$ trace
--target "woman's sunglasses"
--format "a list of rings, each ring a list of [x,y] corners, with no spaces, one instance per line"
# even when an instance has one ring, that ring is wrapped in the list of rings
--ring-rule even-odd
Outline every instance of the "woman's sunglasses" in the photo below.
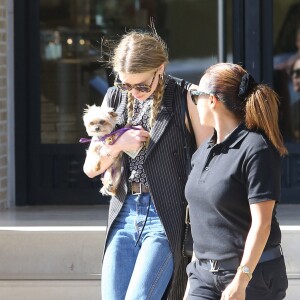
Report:
[[[290,72],[291,77],[294,77],[299,78],[300,76],[300,69],[295,69]]]
[[[121,82],[117,74],[116,79],[113,85],[124,91],[130,91],[133,89],[134,89],[140,92],[146,93],[150,92],[157,72],[157,70],[154,74],[151,82],[150,85],[144,84],[137,84],[133,85],[126,83]]]
[[[190,92],[191,97],[192,101],[196,106],[198,102],[200,96],[205,95],[210,96],[210,94],[208,93],[199,91],[195,89],[191,89]]]

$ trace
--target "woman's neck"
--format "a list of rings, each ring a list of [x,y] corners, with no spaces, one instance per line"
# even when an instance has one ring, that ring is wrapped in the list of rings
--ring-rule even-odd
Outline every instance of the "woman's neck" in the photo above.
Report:
[[[241,122],[240,120],[234,119],[227,120],[229,119],[222,121],[221,120],[215,125],[215,129],[217,132],[217,144],[222,142],[238,127]]]

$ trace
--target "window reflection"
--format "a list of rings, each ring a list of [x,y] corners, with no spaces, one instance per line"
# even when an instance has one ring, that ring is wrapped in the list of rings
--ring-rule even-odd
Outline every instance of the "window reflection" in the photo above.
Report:
[[[276,0],[274,7],[274,21],[275,36],[274,61],[274,86],[280,97],[281,101],[280,114],[281,112],[281,126],[283,135],[286,142],[300,142],[300,89],[298,85],[300,78],[292,71],[298,68],[300,61],[300,5],[299,1],[291,1],[293,4]]]
[[[52,143],[57,144],[78,143],[79,138],[86,136],[85,130],[82,122],[82,112],[86,104],[101,104],[107,88],[112,84],[114,79],[109,69],[105,68],[104,64],[99,62],[101,54],[101,38],[115,39],[126,31],[135,28],[143,29],[148,27],[150,16],[154,19],[157,32],[166,42],[169,48],[170,62],[167,68],[169,74],[186,79],[194,83],[198,83],[202,73],[210,65],[217,62],[217,0],[121,0],[40,0],[40,45],[41,67],[41,139],[44,144]],[[228,39],[231,40],[231,1],[227,1]],[[227,49],[230,56],[232,49]]]

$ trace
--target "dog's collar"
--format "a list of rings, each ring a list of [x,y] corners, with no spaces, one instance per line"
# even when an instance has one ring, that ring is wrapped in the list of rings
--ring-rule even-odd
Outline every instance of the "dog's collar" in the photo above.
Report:
[[[117,130],[111,133],[106,135],[99,139],[98,140],[98,141],[103,142],[107,144],[112,145],[119,139],[122,134],[131,129],[138,130],[140,130],[140,128],[137,128],[133,126],[128,126],[130,127],[124,127]],[[85,143],[93,141],[91,140],[93,139],[86,138],[82,138],[78,141],[81,143]]]

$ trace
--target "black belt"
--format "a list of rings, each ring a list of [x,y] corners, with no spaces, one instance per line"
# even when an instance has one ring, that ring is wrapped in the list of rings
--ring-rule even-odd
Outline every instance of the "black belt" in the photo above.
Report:
[[[273,260],[282,256],[283,252],[282,251],[281,245],[278,245],[274,247],[266,250],[262,253],[261,257],[258,263],[261,263]]]
[[[130,190],[133,195],[136,195],[144,193],[149,193],[149,188],[144,185],[145,184],[134,182],[133,181],[130,185]]]
[[[233,258],[225,260],[219,260],[221,261],[216,260],[202,259],[198,259],[198,262],[200,267],[213,273],[216,272],[224,270],[236,270],[240,264],[240,260],[237,256]],[[277,246],[266,250],[262,253],[261,257],[258,263],[262,263],[273,260],[282,256],[282,250],[281,245],[277,245]]]
[[[218,261],[219,260],[215,260],[199,259],[198,261],[200,268],[207,270],[210,272],[214,273],[215,272],[227,270],[236,270],[240,264],[240,259],[237,257],[229,259]]]

